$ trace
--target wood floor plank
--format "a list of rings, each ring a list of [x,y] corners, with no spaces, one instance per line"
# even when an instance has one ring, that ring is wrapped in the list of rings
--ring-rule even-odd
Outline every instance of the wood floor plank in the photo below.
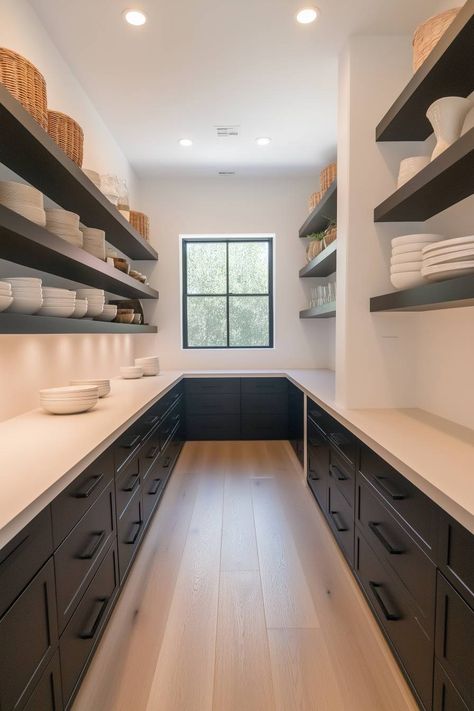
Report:
[[[251,489],[251,484],[249,478],[240,474],[227,473],[225,480],[221,564],[221,571],[258,571],[259,567]]]

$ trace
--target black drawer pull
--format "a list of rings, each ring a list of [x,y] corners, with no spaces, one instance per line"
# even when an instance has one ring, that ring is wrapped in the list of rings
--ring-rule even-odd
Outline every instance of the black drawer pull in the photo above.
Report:
[[[380,523],[374,522],[369,522],[369,528],[381,543],[390,555],[396,555],[403,554],[404,550],[391,544],[379,529]]]
[[[389,484],[390,480],[386,479],[387,478],[381,476],[377,476],[376,478],[381,488],[394,500],[403,500],[407,497],[402,492],[398,491],[394,487]]]
[[[343,523],[338,512],[337,511],[331,512],[330,510],[329,514],[338,532],[344,532],[348,530],[347,526]]]
[[[164,461],[162,465],[162,468],[168,468],[170,465],[171,461],[171,457],[168,456]]]
[[[132,492],[135,488],[137,485],[139,481],[139,474],[134,474],[129,480],[127,486],[122,489],[122,491],[127,492]]]
[[[106,530],[98,532],[92,534],[92,539],[89,544],[82,553],[78,554],[78,558],[82,560],[87,560],[92,559],[99,549],[106,535]]]
[[[162,479],[158,478],[156,480],[155,478],[153,485],[149,491],[148,492],[149,495],[156,495],[160,487]]]
[[[129,440],[122,443],[121,447],[125,449],[131,449],[135,447],[139,442],[141,438],[141,437],[140,433]]]
[[[156,415],[145,422],[146,425],[150,427],[154,425],[155,423],[159,421],[160,417],[159,415]]]
[[[311,447],[316,448],[320,448],[322,445],[322,443],[310,438],[308,439],[308,443]]]
[[[150,451],[147,456],[147,459],[153,459],[156,455],[158,453],[159,449],[158,447],[153,447]]]
[[[103,478],[103,474],[99,474],[101,475],[91,477],[85,484],[83,489],[77,491],[72,495],[76,498],[87,498],[91,495],[98,485]]]
[[[349,479],[349,477],[345,476],[338,467],[334,465],[330,465],[330,471],[331,475],[335,476],[338,481],[345,481]]]
[[[391,604],[385,595],[383,585],[369,581],[370,588],[384,616],[387,621],[396,621],[401,619],[399,614],[391,609]]]
[[[134,523],[130,531],[129,538],[124,541],[124,543],[130,545],[134,545],[139,535],[142,525],[142,521]]]
[[[95,601],[84,631],[78,635],[83,640],[92,639],[95,635],[99,626],[102,617],[104,613],[108,602],[108,598],[100,598]]]

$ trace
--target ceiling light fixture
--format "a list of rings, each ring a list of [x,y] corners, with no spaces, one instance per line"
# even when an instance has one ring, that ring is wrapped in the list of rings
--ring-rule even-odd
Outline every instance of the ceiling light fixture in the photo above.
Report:
[[[256,140],[257,145],[262,146],[266,146],[270,144],[271,142],[271,138],[267,137],[257,137]]]
[[[141,26],[145,24],[147,20],[146,16],[143,12],[139,10],[131,9],[124,11],[123,15],[126,22],[131,25],[136,26]]]
[[[179,140],[179,145],[183,147],[189,147],[193,145],[193,141],[191,139],[183,138]]]
[[[319,9],[312,7],[308,7],[299,11],[296,16],[298,23],[303,24],[310,24],[316,20],[319,16]]]

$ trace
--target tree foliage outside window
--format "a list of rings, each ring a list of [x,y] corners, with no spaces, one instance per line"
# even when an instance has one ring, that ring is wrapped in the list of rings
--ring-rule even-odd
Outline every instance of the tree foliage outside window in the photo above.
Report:
[[[216,348],[273,348],[273,238],[254,238],[231,239],[221,238],[183,239],[182,245],[183,281],[183,344],[185,348],[195,349]]]

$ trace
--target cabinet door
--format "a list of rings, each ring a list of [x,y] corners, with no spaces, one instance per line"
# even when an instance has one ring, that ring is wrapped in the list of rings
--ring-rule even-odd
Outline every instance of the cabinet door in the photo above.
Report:
[[[440,517],[440,543],[439,566],[445,575],[459,591],[470,605],[474,609],[474,535],[467,530],[443,512]]]
[[[435,660],[434,694],[433,697],[433,711],[470,711],[468,707],[444,670],[437,660]]]
[[[56,651],[51,661],[48,665],[28,701],[23,711],[59,711],[63,708],[62,703],[61,678],[60,672],[59,651]]]

